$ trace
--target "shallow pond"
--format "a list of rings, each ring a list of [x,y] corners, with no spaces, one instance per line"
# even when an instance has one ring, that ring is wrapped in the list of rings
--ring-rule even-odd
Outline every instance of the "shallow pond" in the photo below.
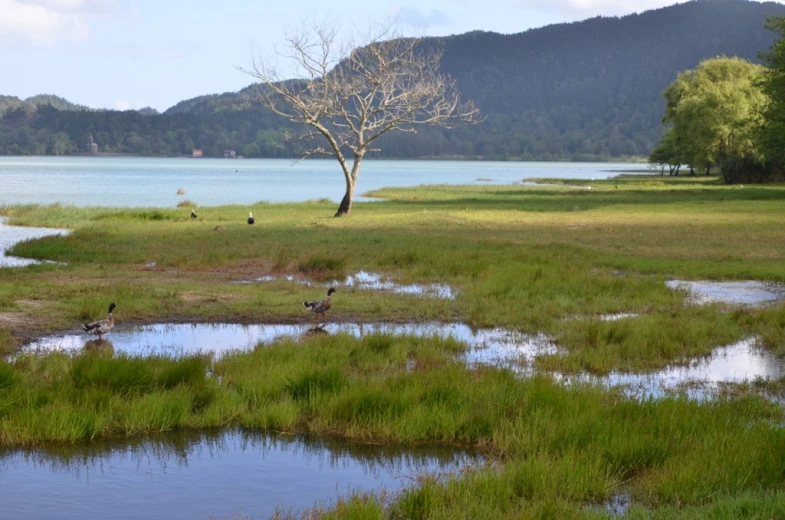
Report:
[[[556,352],[556,347],[543,335],[533,336],[500,328],[490,329],[472,329],[467,325],[458,323],[390,324],[381,323],[369,324],[346,323],[326,325],[322,328],[314,329],[309,325],[273,324],[246,325],[228,324],[161,324],[132,327],[119,325],[104,337],[115,351],[137,355],[167,354],[176,356],[205,352],[211,352],[219,356],[228,352],[240,350],[250,350],[260,343],[268,343],[280,337],[301,337],[315,332],[332,334],[343,333],[359,337],[369,334],[378,333],[424,337],[450,337],[467,343],[471,349],[462,356],[468,364],[519,365],[532,361],[536,355]],[[57,350],[76,351],[84,348],[87,341],[94,338],[81,333],[71,333],[41,338],[25,346],[24,351],[50,351]]]
[[[309,286],[322,286],[326,289],[331,286],[336,288],[347,287],[363,290],[372,290],[397,294],[404,294],[443,299],[455,299],[456,291],[446,284],[398,284],[385,275],[363,271],[357,273],[340,280],[335,280],[325,283],[321,283],[293,275],[283,275],[279,276],[271,275],[261,277],[251,280],[242,280],[236,283],[248,284],[253,283],[267,283],[279,281],[284,281]]]
[[[19,242],[51,236],[60,236],[69,234],[71,230],[48,228],[41,228],[6,225],[7,217],[0,217],[0,267],[22,267],[28,265],[41,263],[35,260],[23,258],[7,255],[7,251],[14,247]]]
[[[5,499],[0,514],[3,518],[66,519],[102,518],[123,519],[152,518],[183,519],[232,518],[237,512],[253,518],[268,518],[278,510],[296,512],[318,505],[327,505],[337,497],[354,491],[397,490],[412,484],[415,477],[425,473],[457,472],[461,467],[481,461],[475,454],[442,448],[397,448],[232,430],[212,433],[178,433],[110,441],[99,441],[49,449],[0,451],[0,488]]]
[[[667,287],[673,289],[690,291],[692,302],[699,304],[714,303],[723,303],[743,305],[760,305],[785,300],[785,286],[774,283],[755,281],[731,281],[727,282],[670,280],[666,282]]]
[[[778,379],[785,376],[785,362],[757,347],[754,339],[750,338],[733,345],[717,348],[711,356],[696,360],[688,366],[676,366],[649,373],[612,373],[606,376],[551,374],[554,378],[565,383],[592,383],[612,387],[625,387],[632,397],[660,397],[671,391],[682,389],[687,385],[688,394],[697,398],[710,397],[720,383],[738,383],[746,381]],[[260,343],[268,343],[280,337],[302,337],[315,333],[308,325],[158,324],[138,327],[119,326],[106,336],[114,351],[137,355],[167,354],[176,356],[210,351],[217,356],[236,350],[250,350]],[[386,324],[347,324],[328,324],[315,332],[328,334],[345,333],[359,337],[374,333],[428,337],[451,337],[469,344],[470,349],[459,357],[471,367],[481,365],[507,367],[522,376],[532,375],[532,363],[538,355],[559,353],[558,347],[544,334],[530,335],[501,328],[487,329],[473,329],[462,323]],[[81,350],[92,337],[77,333],[42,338],[25,346],[25,351]]]
[[[764,350],[757,348],[755,338],[749,338],[735,344],[715,349],[711,356],[703,359],[698,359],[686,366],[675,366],[649,373],[631,373],[615,372],[603,377],[587,376],[564,376],[563,380],[570,381],[597,382],[610,387],[626,387],[628,395],[639,398],[660,397],[672,391],[683,390],[688,396],[698,399],[713,398],[720,384],[750,382],[756,380],[774,380],[785,377],[785,361],[777,358]]]

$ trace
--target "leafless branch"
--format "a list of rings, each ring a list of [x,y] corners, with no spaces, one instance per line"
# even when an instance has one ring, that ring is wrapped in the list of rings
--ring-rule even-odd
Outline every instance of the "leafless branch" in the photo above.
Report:
[[[302,152],[303,156],[328,155],[335,157],[341,166],[347,181],[347,196],[351,199],[362,159],[372,149],[368,146],[390,131],[415,132],[418,126],[426,125],[450,128],[479,121],[479,111],[473,103],[462,101],[453,80],[439,72],[441,51],[417,38],[405,38],[390,24],[385,24],[364,36],[359,45],[352,39],[342,46],[338,44],[338,31],[334,25],[322,24],[285,37],[285,50],[277,55],[293,64],[295,71],[293,77],[285,78],[268,61],[254,59],[249,69],[239,69],[260,81],[259,100],[274,113],[293,123],[307,127],[298,140],[314,143]],[[351,169],[344,153],[347,149],[354,155]]]

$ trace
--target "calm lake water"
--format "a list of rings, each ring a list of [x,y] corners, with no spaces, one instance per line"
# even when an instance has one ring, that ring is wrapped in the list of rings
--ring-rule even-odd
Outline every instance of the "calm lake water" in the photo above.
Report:
[[[80,206],[151,207],[173,207],[185,198],[203,206],[230,204],[248,204],[261,201],[274,202],[293,202],[323,198],[339,202],[343,195],[345,184],[338,164],[333,160],[309,160],[296,163],[290,160],[258,159],[210,159],[67,157],[0,157],[0,204],[46,204],[59,203]],[[643,164],[584,163],[477,162],[467,161],[396,161],[366,160],[363,164],[357,188],[358,194],[389,186],[414,186],[428,184],[504,184],[521,183],[525,178],[542,177],[555,178],[604,179],[632,169],[650,173]],[[185,195],[177,196],[178,189],[185,190]]]
[[[268,518],[278,510],[297,512],[319,505],[328,505],[337,497],[355,491],[397,490],[412,485],[416,476],[426,473],[456,472],[464,465],[480,461],[474,454],[446,448],[397,448],[232,430],[218,432],[180,433],[84,443],[47,449],[0,451],[0,488],[5,499],[0,510],[0,518],[15,519],[57,520],[162,518],[171,519],[230,519],[241,514],[246,518]]]

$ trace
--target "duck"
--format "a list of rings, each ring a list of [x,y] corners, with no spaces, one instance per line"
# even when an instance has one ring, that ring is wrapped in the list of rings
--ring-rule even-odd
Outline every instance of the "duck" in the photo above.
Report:
[[[117,307],[114,302],[109,305],[108,312],[108,316],[106,319],[97,321],[87,324],[82,324],[83,330],[89,334],[97,335],[99,343],[102,339],[102,335],[107,333],[114,327],[115,323],[113,315],[113,310]]]
[[[193,209],[191,209],[191,213],[190,217],[191,219],[195,219],[197,218],[197,214],[195,213]]]
[[[247,220],[247,222],[249,225],[253,225],[255,223],[255,219],[252,214],[252,212],[249,212],[249,216]]]
[[[327,299],[314,301],[304,301],[303,306],[308,309],[315,313],[315,320],[318,324],[319,317],[324,318],[325,314],[331,307],[332,302],[331,299],[331,295],[337,292],[334,287],[330,287],[327,292]]]

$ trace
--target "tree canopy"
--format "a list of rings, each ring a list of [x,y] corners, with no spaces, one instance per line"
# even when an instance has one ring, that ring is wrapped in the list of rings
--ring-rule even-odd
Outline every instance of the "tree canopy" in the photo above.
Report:
[[[738,58],[721,57],[702,61],[696,69],[683,72],[664,92],[666,106],[663,121],[668,127],[660,144],[652,158],[652,162],[663,162],[662,153],[667,152],[666,162],[671,164],[684,163],[694,168],[707,169],[729,157],[754,157],[758,155],[755,133],[761,122],[760,115],[767,103],[767,97],[758,85],[764,71],[763,67]]]
[[[778,40],[762,55],[767,66],[760,83],[761,89],[769,97],[769,102],[765,108],[763,114],[765,124],[760,127],[757,136],[764,159],[774,168],[780,171],[785,170],[785,17],[772,17],[767,20],[767,27],[778,35]]]

